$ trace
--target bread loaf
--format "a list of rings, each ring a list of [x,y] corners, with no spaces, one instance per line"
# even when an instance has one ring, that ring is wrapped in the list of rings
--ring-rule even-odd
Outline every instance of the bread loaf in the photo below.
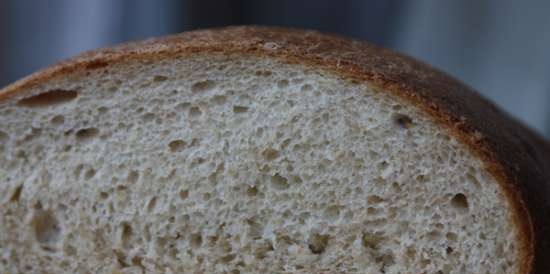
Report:
[[[191,32],[93,51],[38,72],[0,91],[0,273],[309,273],[544,274],[550,269],[550,160],[548,143],[460,82],[418,61],[369,44],[317,32],[263,27],[233,27]]]

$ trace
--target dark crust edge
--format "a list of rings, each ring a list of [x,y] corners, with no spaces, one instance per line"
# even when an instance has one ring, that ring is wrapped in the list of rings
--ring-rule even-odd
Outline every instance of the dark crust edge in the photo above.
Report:
[[[499,109],[470,88],[451,77],[429,66],[404,55],[363,42],[317,32],[273,27],[245,26],[193,31],[171,36],[151,39],[88,52],[40,71],[0,90],[0,100],[5,100],[14,95],[49,81],[70,75],[89,72],[93,70],[108,70],[112,64],[134,61],[147,62],[196,54],[248,55],[277,59],[287,63],[302,64],[323,70],[354,81],[367,83],[401,98],[417,106],[446,128],[484,162],[487,169],[499,182],[513,210],[513,220],[519,231],[520,249],[520,274],[544,274],[550,267],[550,146],[546,140]]]

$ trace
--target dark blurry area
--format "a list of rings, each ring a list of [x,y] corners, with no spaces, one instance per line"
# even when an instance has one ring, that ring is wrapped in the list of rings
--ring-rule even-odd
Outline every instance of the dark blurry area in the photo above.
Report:
[[[550,62],[550,17],[547,13],[550,8],[549,1],[522,1],[476,0],[453,1],[424,0],[418,1],[380,0],[331,1],[327,0],[189,0],[185,1],[167,0],[65,0],[47,1],[25,0],[0,0],[0,86],[4,86],[41,68],[86,50],[122,42],[206,27],[253,24],[287,26],[332,32],[368,41],[406,53],[453,75],[481,92],[512,114],[550,137]]]

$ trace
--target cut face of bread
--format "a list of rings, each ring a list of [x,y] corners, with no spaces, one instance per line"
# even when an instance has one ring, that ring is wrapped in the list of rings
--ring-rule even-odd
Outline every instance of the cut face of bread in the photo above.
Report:
[[[439,274],[490,273],[520,273],[522,241],[506,191],[481,159],[432,116],[412,103],[366,81],[356,81],[310,65],[266,57],[261,55],[202,53],[150,60],[123,60],[104,68],[70,72],[27,86],[0,102],[0,273],[435,273]]]
[[[190,269],[200,273],[266,273],[270,272],[311,273],[516,273],[516,232],[508,214],[509,208],[497,183],[483,168],[483,164],[457,141],[419,110],[366,84],[358,84],[298,65],[288,65],[266,59],[212,56],[159,61],[153,65],[126,64],[113,67],[107,75],[99,73],[45,83],[29,92],[5,101],[1,104],[2,154],[0,159],[3,201],[0,226],[4,271],[22,270],[73,273],[84,270],[94,273],[109,273],[115,269],[124,273],[144,271],[182,273]]]

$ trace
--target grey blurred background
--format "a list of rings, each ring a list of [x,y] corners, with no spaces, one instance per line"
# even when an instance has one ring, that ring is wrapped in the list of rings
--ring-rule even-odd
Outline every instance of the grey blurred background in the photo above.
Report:
[[[182,0],[92,0],[0,0],[0,86],[4,86],[38,69],[86,50],[116,43],[212,26],[255,24],[300,27],[332,32],[368,41],[403,52],[435,66],[462,80],[490,98],[499,105],[546,136],[550,137],[550,66],[550,1],[471,0],[453,1],[425,0],[414,1],[384,0],[300,0]]]

